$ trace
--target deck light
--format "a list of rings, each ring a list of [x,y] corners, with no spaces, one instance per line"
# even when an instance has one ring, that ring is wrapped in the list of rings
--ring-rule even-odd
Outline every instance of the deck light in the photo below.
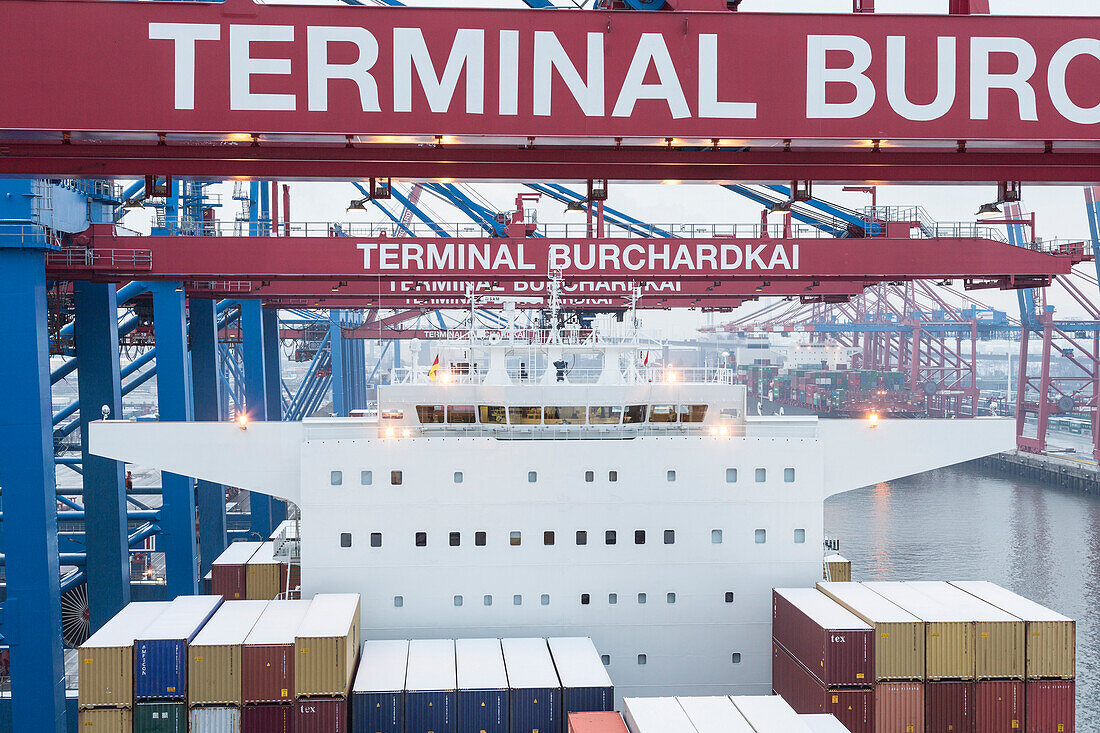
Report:
[[[878,413],[874,411],[869,413],[868,418],[869,428],[874,429],[878,427],[879,417]]]
[[[346,210],[347,213],[351,213],[361,211],[366,211],[365,202],[367,198],[355,200],[351,200]]]
[[[677,375],[675,371],[670,369],[666,373],[666,381],[672,383],[677,382]]]
[[[991,214],[998,214],[1002,213],[998,202],[992,202],[990,203],[982,204],[976,214],[976,215]]]
[[[248,417],[246,413],[242,413],[238,415],[237,420],[238,427],[242,430],[247,430],[248,422]]]
[[[385,437],[390,438],[395,437],[396,431],[395,433],[395,429],[391,427],[392,428],[387,428],[385,432]]]

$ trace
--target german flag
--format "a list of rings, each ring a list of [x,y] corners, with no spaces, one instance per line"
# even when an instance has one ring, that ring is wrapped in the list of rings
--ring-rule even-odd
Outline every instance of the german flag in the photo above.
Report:
[[[428,377],[430,381],[436,381],[438,375],[439,367],[439,357],[437,356],[428,371]]]

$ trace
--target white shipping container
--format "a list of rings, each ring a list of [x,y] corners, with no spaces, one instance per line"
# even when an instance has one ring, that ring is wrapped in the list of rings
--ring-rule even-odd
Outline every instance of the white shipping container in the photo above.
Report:
[[[754,733],[753,728],[727,696],[707,696],[705,697],[678,697],[678,701],[698,733]]]
[[[611,688],[613,684],[600,658],[598,651],[589,637],[555,637],[548,639],[548,646],[562,686],[566,688]]]
[[[847,728],[832,714],[803,714],[798,717],[809,727],[813,733],[849,733]]]
[[[406,688],[406,679],[410,642],[406,640],[381,640],[363,642],[359,665],[352,686],[352,692],[370,693],[375,692],[400,692]]]
[[[241,713],[238,707],[195,707],[190,709],[190,733],[239,733],[241,729]]]
[[[630,733],[697,733],[697,730],[676,698],[672,697],[656,697],[652,698],[624,698],[622,715]]]
[[[408,653],[408,662],[405,687],[406,691],[454,691],[457,687],[457,673],[454,641],[449,639],[413,640],[409,642]]]
[[[794,710],[781,696],[730,696],[732,701],[752,727],[755,733],[812,733],[812,731]]]
[[[243,565],[247,564],[261,546],[261,542],[240,541],[230,543],[222,553],[212,562],[212,566],[233,565]]]
[[[510,688],[515,689],[543,689],[560,688],[561,684],[546,642],[545,638],[506,638],[501,640]]]
[[[180,596],[171,601],[169,607],[161,614],[135,638],[135,642],[145,640],[173,640],[188,641],[195,636],[223,601],[222,596],[204,595],[196,596]]]
[[[458,690],[507,690],[509,685],[500,639],[457,639],[455,643],[457,686]]]

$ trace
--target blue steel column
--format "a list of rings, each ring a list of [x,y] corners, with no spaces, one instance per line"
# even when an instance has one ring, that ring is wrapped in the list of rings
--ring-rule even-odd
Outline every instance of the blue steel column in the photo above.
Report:
[[[193,298],[188,300],[190,328],[192,382],[194,401],[194,418],[198,421],[219,421],[221,417],[218,376],[217,312],[215,300]],[[199,479],[196,490],[196,502],[198,517],[199,574],[204,577],[213,562],[227,546],[225,492],[223,485]]]
[[[77,373],[79,397],[87,561],[86,568],[89,592],[90,625],[93,632],[111,618],[130,601],[130,589],[126,491],[123,463],[93,455],[88,450],[88,424],[101,418],[103,406],[108,408],[107,416],[112,419],[122,419],[122,401],[118,339],[116,286],[112,283],[74,282],[75,344],[79,367]]]
[[[22,234],[6,235],[0,230],[0,264],[4,280],[0,293],[0,310],[6,318],[5,340],[8,356],[0,361],[0,384],[5,385],[5,405],[0,414],[0,442],[5,447],[0,463],[0,483],[3,487],[7,596],[3,606],[3,633],[10,646],[13,730],[62,733],[66,730],[64,667],[61,639],[59,571],[56,504],[46,313],[46,294],[43,251],[18,248]],[[11,210],[0,201],[0,217],[5,217]],[[30,184],[19,180],[16,185]]]
[[[343,356],[344,348],[344,342],[340,322],[341,310],[330,310],[330,346],[332,383],[332,413],[336,416],[348,417],[348,412],[344,387],[344,360]]]
[[[265,366],[266,418],[270,421],[283,421],[280,349],[280,335],[277,309],[263,310],[263,342]],[[272,512],[271,519],[273,528],[287,518],[287,506],[285,501],[272,500],[271,505]]]
[[[266,400],[266,386],[263,331],[263,308],[259,299],[240,300],[241,317],[240,322],[242,337],[244,372],[244,401],[249,421],[267,421]],[[272,499],[268,495],[252,492],[249,496],[251,533],[261,539],[269,538],[274,527],[272,521]]]
[[[157,352],[157,387],[159,416],[162,421],[188,421],[192,419],[191,371],[188,362],[185,294],[180,283],[166,282],[151,284],[154,310],[154,335]],[[161,472],[163,504],[161,526],[165,546],[167,581],[167,597],[171,599],[181,595],[192,595],[198,592],[198,564],[195,531],[195,502],[194,483],[191,478],[167,472]]]

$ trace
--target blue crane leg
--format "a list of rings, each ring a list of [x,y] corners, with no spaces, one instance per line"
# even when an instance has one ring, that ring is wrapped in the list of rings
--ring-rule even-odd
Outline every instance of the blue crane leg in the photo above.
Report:
[[[280,354],[280,344],[278,311],[270,309],[263,311],[262,317],[263,329],[263,343],[265,366],[265,384],[266,416],[269,421],[283,421],[282,384]],[[271,500],[271,520],[273,528],[286,519],[287,513],[286,501]]]
[[[332,388],[333,415],[345,417],[348,415],[344,389],[343,368],[344,359],[343,355],[344,349],[344,341],[340,324],[340,310],[331,310],[330,315],[330,337]]]
[[[196,421],[217,421],[221,419],[218,387],[217,313],[215,300],[191,298],[189,302],[189,318],[190,324],[192,385],[194,393],[194,416]],[[203,576],[209,571],[212,563],[227,546],[225,499],[225,488],[220,484],[199,479],[196,491],[196,502],[198,518],[199,575]]]
[[[240,300],[244,374],[244,395],[245,409],[250,421],[267,421],[266,386],[263,329],[263,313],[261,300],[256,299]],[[250,528],[254,536],[266,540],[273,530],[272,517],[272,500],[270,496],[253,492],[249,497],[251,518]]]

